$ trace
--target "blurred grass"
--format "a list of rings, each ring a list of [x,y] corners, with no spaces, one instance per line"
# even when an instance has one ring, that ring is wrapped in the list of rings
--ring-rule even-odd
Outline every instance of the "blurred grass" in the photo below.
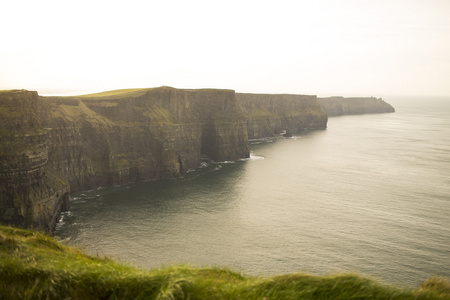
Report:
[[[450,284],[448,279],[437,277],[428,279],[417,289],[407,289],[383,285],[373,280],[350,274],[340,274],[328,276],[315,276],[304,274],[292,274],[270,277],[252,277],[221,268],[195,268],[188,266],[173,266],[150,270],[143,270],[105,258],[90,256],[77,249],[63,245],[52,238],[37,232],[0,225],[0,299],[450,299]]]

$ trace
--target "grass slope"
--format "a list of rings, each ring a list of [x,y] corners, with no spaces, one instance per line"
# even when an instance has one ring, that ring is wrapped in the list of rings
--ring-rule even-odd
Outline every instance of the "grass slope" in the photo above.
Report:
[[[194,268],[186,266],[173,266],[161,269],[143,270],[115,262],[111,259],[89,256],[77,249],[65,246],[51,238],[37,232],[9,227],[0,226],[0,299],[450,299],[450,282],[442,278],[430,278],[418,289],[410,290],[386,286],[371,280],[354,275],[339,275],[323,277],[300,274],[291,274],[266,278],[260,277],[247,277],[229,270],[214,268]]]
[[[146,90],[148,90],[148,88],[138,88],[134,89],[122,89],[107,91],[97,93],[82,95],[76,97],[80,97],[93,98],[103,97],[107,97],[116,96],[114,97],[121,96],[126,96],[126,94],[128,94],[127,97],[130,94],[141,91]]]

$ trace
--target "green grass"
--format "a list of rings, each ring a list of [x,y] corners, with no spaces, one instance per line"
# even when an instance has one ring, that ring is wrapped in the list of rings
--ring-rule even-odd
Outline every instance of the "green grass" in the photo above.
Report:
[[[62,118],[68,121],[72,122],[89,121],[92,125],[99,124],[111,124],[111,121],[102,115],[97,113],[86,106],[84,102],[81,101],[75,105],[62,104],[54,105],[51,110],[52,116],[54,118]]]
[[[122,89],[107,91],[97,93],[82,95],[76,97],[96,98],[102,97],[121,96],[127,96],[134,93],[146,90],[148,90],[148,88],[138,88],[134,89]]]
[[[450,299],[450,282],[443,278],[431,278],[420,287],[413,290],[386,286],[372,280],[355,275],[314,276],[302,274],[291,274],[272,277],[250,277],[226,269],[212,268],[195,268],[187,266],[174,266],[151,270],[142,270],[104,258],[90,256],[77,249],[63,245],[51,238],[37,232],[9,227],[0,226],[0,299]]]

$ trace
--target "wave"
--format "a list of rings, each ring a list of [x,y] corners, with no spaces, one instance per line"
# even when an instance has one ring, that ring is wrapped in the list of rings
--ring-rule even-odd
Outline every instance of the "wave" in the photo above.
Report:
[[[264,156],[256,155],[250,155],[250,158],[248,159],[253,160],[262,160],[266,158]]]

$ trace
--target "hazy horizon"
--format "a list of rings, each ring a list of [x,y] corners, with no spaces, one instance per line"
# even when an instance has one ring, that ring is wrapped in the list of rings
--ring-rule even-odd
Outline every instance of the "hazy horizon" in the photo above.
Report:
[[[307,94],[321,97],[334,96],[450,96],[450,17],[450,1],[442,0],[421,1],[415,0],[380,1],[354,0],[332,1],[229,1],[225,3],[206,1],[166,1],[159,3],[140,1],[117,2],[111,1],[44,1],[11,1],[3,5],[4,16],[0,20],[0,25],[5,29],[0,55],[0,89],[22,89],[35,90],[44,95],[61,95],[68,90],[82,94],[127,88],[149,88],[167,85],[177,88],[207,88],[232,89],[237,92]]]
[[[310,95],[314,95],[320,98],[333,97],[369,97],[382,98],[384,101],[387,98],[403,98],[408,99],[430,97],[437,99],[445,99],[450,98],[450,95],[420,95],[386,94],[379,95],[377,94],[350,93],[344,94],[320,94],[290,93],[285,93],[281,92],[277,93],[267,92],[267,94],[289,94]],[[32,91],[37,91],[40,96],[58,96],[65,97],[78,96],[108,91],[112,90],[129,89],[134,89],[135,87],[124,87],[116,89],[114,88],[109,90],[99,89],[39,89],[35,89]],[[169,86],[177,89],[217,89],[213,87],[192,87],[184,88],[173,86]],[[245,93],[264,94],[264,92],[252,91],[239,90],[235,90],[236,93]],[[154,87],[139,87],[143,89],[150,88],[159,88],[156,86]],[[216,88],[219,89],[223,89],[234,90],[233,88]]]

